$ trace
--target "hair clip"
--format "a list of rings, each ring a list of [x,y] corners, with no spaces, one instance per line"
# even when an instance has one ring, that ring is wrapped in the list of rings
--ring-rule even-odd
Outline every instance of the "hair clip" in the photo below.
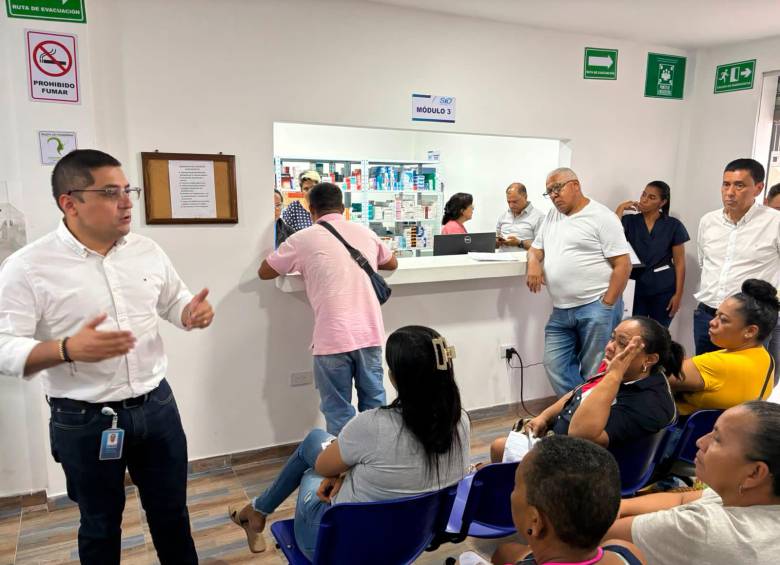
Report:
[[[456,354],[454,346],[448,346],[445,339],[442,337],[432,339],[436,361],[436,368],[440,370],[445,370],[452,367],[452,361],[456,356]]]

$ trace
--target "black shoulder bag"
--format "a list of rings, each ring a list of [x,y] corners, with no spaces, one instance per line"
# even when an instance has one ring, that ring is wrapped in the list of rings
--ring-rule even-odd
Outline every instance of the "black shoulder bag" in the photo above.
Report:
[[[392,290],[381,275],[374,271],[369,262],[361,252],[347,243],[344,239],[328,222],[321,221],[317,223],[325,228],[339,240],[346,248],[351,256],[362,270],[367,274],[380,304],[384,304],[390,297]]]

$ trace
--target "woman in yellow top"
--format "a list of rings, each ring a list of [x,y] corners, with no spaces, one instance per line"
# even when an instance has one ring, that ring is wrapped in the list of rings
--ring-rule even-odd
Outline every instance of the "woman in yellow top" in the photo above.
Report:
[[[712,342],[722,349],[693,357],[684,361],[680,380],[670,380],[671,389],[683,393],[677,402],[680,415],[685,416],[701,409],[726,409],[746,401],[767,398],[773,390],[773,371],[769,369],[772,359],[762,343],[771,334],[777,321],[778,313],[777,290],[769,283],[756,279],[748,279],[742,284],[741,291],[722,302],[709,326],[709,336]]]

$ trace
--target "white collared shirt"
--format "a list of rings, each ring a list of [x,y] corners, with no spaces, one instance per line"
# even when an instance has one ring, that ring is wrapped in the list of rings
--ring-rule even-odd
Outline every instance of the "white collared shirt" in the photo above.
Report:
[[[698,292],[694,296],[699,302],[716,309],[724,299],[740,291],[742,283],[747,279],[754,278],[763,280],[776,285],[780,274],[780,212],[768,207],[755,203],[735,225],[726,215],[723,209],[712,211],[704,215],[700,221],[697,242],[698,260],[701,271],[701,278]]]
[[[119,240],[105,257],[87,248],[74,237],[63,222],[57,229],[13,254],[0,266],[0,373],[21,378],[29,354],[38,343],[74,335],[89,321],[102,313],[109,315],[96,329],[105,331],[120,330],[131,331],[137,340],[134,347],[127,355],[93,363],[80,362],[64,363],[40,372],[46,395],[93,402],[115,401],[139,396],[154,389],[166,375],[167,361],[158,327],[159,316],[182,328],[181,313],[192,297],[163,250],[153,240],[132,233]]]
[[[514,237],[521,241],[526,240],[534,240],[544,218],[544,214],[534,208],[529,201],[527,205],[517,216],[509,209],[499,217],[496,227],[496,232],[505,238]],[[524,249],[522,248],[507,246],[501,246],[498,251],[516,251]]]

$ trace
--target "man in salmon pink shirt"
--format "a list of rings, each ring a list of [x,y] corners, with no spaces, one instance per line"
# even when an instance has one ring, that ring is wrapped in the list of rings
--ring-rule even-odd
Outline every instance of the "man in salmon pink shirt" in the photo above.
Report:
[[[364,226],[347,221],[343,216],[344,208],[341,190],[332,183],[320,183],[310,190],[309,202],[314,224],[292,235],[264,260],[258,272],[261,279],[267,280],[298,271],[303,277],[307,297],[314,311],[314,326],[312,347],[314,376],[321,398],[320,409],[325,417],[327,432],[335,436],[356,413],[351,401],[353,379],[358,397],[358,410],[362,411],[385,405],[382,360],[382,345],[384,341],[384,326],[379,303],[369,278],[351,256],[344,245],[319,222],[327,222],[352,246],[360,251],[374,270],[393,270],[397,268],[397,260],[389,249],[383,245],[376,234]]]

